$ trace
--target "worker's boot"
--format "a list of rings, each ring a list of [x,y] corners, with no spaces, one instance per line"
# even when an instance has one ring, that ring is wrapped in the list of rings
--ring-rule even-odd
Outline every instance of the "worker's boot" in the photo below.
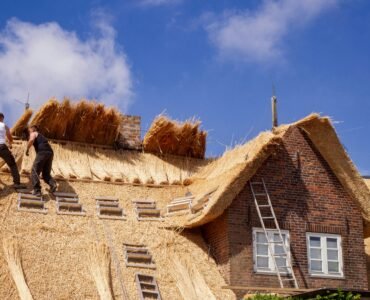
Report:
[[[52,195],[55,191],[56,192],[58,186],[57,186],[56,182],[52,182],[50,185],[50,192]]]
[[[25,189],[28,187],[26,185],[19,183],[15,184],[13,184],[12,187],[17,190],[21,189]]]

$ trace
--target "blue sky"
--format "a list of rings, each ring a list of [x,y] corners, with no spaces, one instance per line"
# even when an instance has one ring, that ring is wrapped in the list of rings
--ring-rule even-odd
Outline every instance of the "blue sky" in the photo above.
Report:
[[[37,107],[48,98],[68,96],[76,99],[86,96],[117,106],[128,113],[143,116],[143,130],[147,129],[155,116],[164,111],[172,117],[181,120],[194,116],[202,120],[204,129],[209,130],[208,155],[219,155],[228,146],[242,142],[269,128],[271,124],[270,111],[271,84],[275,82],[279,105],[279,122],[288,123],[315,112],[331,116],[336,122],[335,126],[343,143],[363,175],[370,174],[370,2],[366,0],[277,0],[273,1],[179,0],[111,0],[37,1],[3,0],[0,5],[0,109],[9,112],[10,123],[21,113],[22,107],[11,99],[23,99],[30,90],[32,104]]]

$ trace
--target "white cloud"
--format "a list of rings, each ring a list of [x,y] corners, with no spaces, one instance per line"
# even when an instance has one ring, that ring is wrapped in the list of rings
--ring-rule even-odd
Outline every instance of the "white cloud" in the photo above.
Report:
[[[157,6],[168,5],[177,4],[183,1],[181,0],[140,0],[140,5],[145,6]]]
[[[37,106],[54,96],[60,99],[66,96],[76,100],[82,97],[94,98],[107,104],[119,106],[122,110],[126,110],[132,98],[132,83],[130,69],[125,55],[115,42],[115,30],[100,13],[97,18],[93,29],[88,39],[81,39],[74,32],[66,31],[55,22],[36,25],[15,19],[9,20],[5,28],[0,33],[0,110],[4,110],[8,114],[17,111],[17,116],[22,109],[13,99],[25,98],[29,90],[31,96],[31,105]]]
[[[277,58],[281,58],[283,50],[283,43],[284,39],[290,31],[307,24],[322,13],[336,6],[339,0],[265,0],[260,7],[253,11],[252,10],[228,12],[222,17],[214,19],[207,24],[206,28],[212,41],[218,49],[222,57],[235,58],[251,61],[256,61],[261,62],[270,61]]]

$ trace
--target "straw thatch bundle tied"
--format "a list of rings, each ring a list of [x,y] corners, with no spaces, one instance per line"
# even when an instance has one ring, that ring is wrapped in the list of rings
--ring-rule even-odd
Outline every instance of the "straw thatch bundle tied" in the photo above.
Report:
[[[8,265],[10,272],[15,283],[21,300],[32,300],[33,298],[27,284],[25,279],[21,262],[21,254],[20,247],[16,239],[12,238],[10,239],[5,239],[3,242],[3,247],[4,255]]]
[[[65,140],[83,143],[106,145],[113,145],[116,139],[118,130],[122,122],[122,115],[115,108],[106,108],[103,104],[92,101],[82,100],[76,103],[72,103],[67,99],[60,103],[55,99],[51,99],[37,112],[31,122],[32,125],[38,125],[42,133],[47,137],[51,139],[61,140]]]
[[[194,268],[193,264],[180,260],[179,257],[174,257],[172,260],[173,267],[171,270],[177,286],[184,300],[194,300],[203,299],[216,300],[216,298],[207,284],[204,278],[196,268]]]
[[[110,268],[111,270],[111,259],[109,249],[104,243],[93,243],[89,249],[87,257],[87,261],[90,272],[94,279],[101,300],[113,300]]]
[[[198,158],[205,158],[206,142],[207,133],[200,129],[201,122],[193,119],[181,123],[170,119],[163,115],[159,115],[153,122],[150,128],[144,138],[143,145],[145,151],[154,153],[169,154]]]
[[[28,124],[32,116],[33,112],[31,109],[27,109],[23,114],[16,122],[10,130],[12,135],[19,137],[21,137],[28,126]]]

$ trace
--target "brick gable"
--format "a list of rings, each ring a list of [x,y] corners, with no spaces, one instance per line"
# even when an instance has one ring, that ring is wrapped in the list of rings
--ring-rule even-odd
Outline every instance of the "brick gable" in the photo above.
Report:
[[[360,210],[341,185],[326,162],[315,148],[304,132],[297,128],[291,128],[284,137],[283,143],[275,154],[269,157],[251,180],[257,181],[263,178],[266,183],[281,228],[289,230],[294,269],[301,288],[337,287],[363,289],[367,289],[366,268],[363,235],[363,225]],[[277,275],[261,275],[253,272],[253,258],[252,227],[261,227],[248,183],[222,216],[203,227],[204,236],[211,246],[213,254],[220,266],[220,271],[230,285],[273,287],[278,287]],[[309,276],[308,269],[306,238],[306,232],[331,233],[340,234],[342,238],[344,269],[344,279],[316,278]]]

